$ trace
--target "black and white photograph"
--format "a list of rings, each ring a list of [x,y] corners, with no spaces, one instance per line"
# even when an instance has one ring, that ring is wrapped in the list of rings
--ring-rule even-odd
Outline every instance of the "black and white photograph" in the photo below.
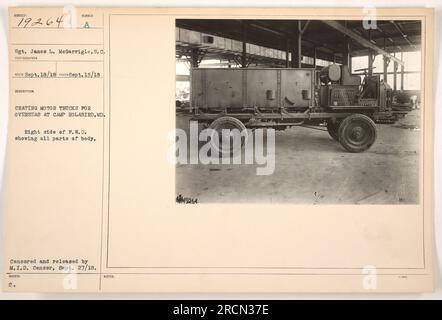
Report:
[[[103,299],[127,295],[149,299],[172,297],[175,302],[162,305],[162,318],[278,318],[278,310],[264,299],[327,299],[442,298],[441,284],[436,275],[442,262],[440,229],[441,131],[441,96],[440,30],[442,5],[423,4],[415,7],[371,1],[353,3],[343,0],[334,4],[297,2],[260,5],[215,2],[212,7],[205,3],[136,5],[117,3],[100,6],[4,6],[3,41],[4,85],[4,143],[0,223],[5,232],[2,248],[3,268],[0,298],[56,298],[63,295]]]
[[[211,19],[176,19],[176,202],[186,204],[214,203],[364,204],[419,204],[420,185],[422,112],[421,93],[421,36],[422,28],[420,20],[385,20],[372,18],[364,20],[269,20]]]

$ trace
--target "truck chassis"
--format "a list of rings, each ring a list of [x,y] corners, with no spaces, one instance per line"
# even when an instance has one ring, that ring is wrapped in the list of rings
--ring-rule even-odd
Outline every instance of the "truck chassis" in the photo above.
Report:
[[[207,101],[216,101],[210,94],[218,95],[222,92],[235,98],[235,81],[230,74],[223,70],[224,76],[230,80],[222,79],[219,74],[212,73],[218,77],[210,76],[210,71],[202,73],[200,77],[202,82],[197,84],[200,93],[196,95],[195,101],[202,101],[201,108],[196,102],[193,119],[221,133],[223,129],[231,129],[235,128],[241,131],[248,129],[271,128],[282,130],[294,126],[311,126],[326,125],[327,130],[332,138],[337,141],[349,152],[362,152],[370,148],[376,140],[378,132],[376,123],[393,123],[406,113],[393,110],[391,103],[391,90],[389,86],[380,80],[378,76],[366,76],[366,80],[361,86],[359,76],[350,75],[348,69],[334,65],[333,68],[323,70],[320,75],[302,73],[306,69],[298,69],[300,74],[296,74],[291,78],[286,74],[286,83],[290,80],[295,83],[292,89],[287,89],[287,84],[284,94],[289,95],[294,102],[288,105],[281,103],[284,84],[281,84],[281,75],[279,70],[276,84],[267,78],[255,73],[255,86],[247,82],[247,75],[243,76],[243,82],[236,85],[242,88],[242,99],[249,100],[254,97],[246,97],[248,90],[261,93],[254,88],[264,84],[269,87],[276,88],[276,93],[266,89],[266,95],[258,96],[259,105],[227,107],[220,108],[212,105],[207,105]],[[278,105],[274,105],[275,96],[278,96]],[[273,103],[271,107],[263,107],[263,104]],[[262,73],[274,71],[266,69]],[[316,81],[315,79],[321,79],[322,84]],[[292,94],[293,90],[297,91],[296,95]]]

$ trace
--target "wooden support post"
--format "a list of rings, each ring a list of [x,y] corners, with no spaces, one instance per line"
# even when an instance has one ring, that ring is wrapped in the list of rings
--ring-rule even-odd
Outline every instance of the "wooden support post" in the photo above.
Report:
[[[315,45],[314,49],[313,60],[313,67],[316,68],[317,62],[317,48]]]
[[[350,40],[347,36],[346,38],[345,43],[345,50],[343,53],[343,62],[342,60],[343,65],[346,65],[350,70],[351,64],[351,58],[350,54],[351,50],[350,45]]]
[[[241,62],[241,66],[242,68],[246,68],[247,66],[247,45],[246,47],[247,41],[247,30],[245,22],[243,22],[242,25],[242,49]]]
[[[383,56],[383,79],[384,83],[387,83],[388,74],[388,70],[389,60],[388,56],[384,55]],[[384,48],[382,49],[386,50],[386,39],[385,36],[383,40],[384,44]]]
[[[348,44],[348,67],[350,71],[351,74],[352,72],[352,44],[351,39],[349,39]]]
[[[397,74],[398,64],[395,60],[394,65],[394,71],[393,88],[394,92],[398,91],[397,90]]]
[[[292,46],[292,59],[291,63],[293,68],[300,68],[301,66],[301,42],[302,38],[301,31],[301,22],[299,19],[297,22],[297,26],[295,29],[295,37]]]
[[[371,76],[372,76],[373,68],[373,53],[371,48],[369,48],[368,51],[368,75]],[[372,37],[372,33],[370,28],[368,31],[368,37],[371,44]]]
[[[294,45],[292,45],[291,48],[291,66],[292,68],[296,68],[297,66],[297,53],[296,49]]]
[[[346,66],[351,70],[350,67],[351,62],[350,51],[351,51],[350,46],[350,40],[349,36],[345,35],[344,36],[345,41],[344,43],[344,47],[345,45],[344,51],[342,54],[342,64]],[[346,20],[344,24],[347,29],[348,22]]]
[[[287,37],[286,42],[286,58],[285,65],[286,63],[286,68],[289,68],[290,66],[289,53],[290,55],[290,41]]]
[[[369,49],[368,58],[368,75],[372,77],[373,71],[374,54],[373,54],[371,49]]]
[[[383,79],[386,84],[387,82],[387,78],[388,64],[389,60],[388,62],[388,57],[384,56],[383,57]]]
[[[302,57],[302,29],[301,20],[298,20],[298,24],[297,45],[297,64],[298,68],[300,68],[302,67],[301,63]]]
[[[200,53],[198,48],[192,48],[191,51],[191,58],[190,63],[191,61],[191,67],[194,68],[198,68],[199,66],[199,55]]]
[[[404,65],[401,65],[401,84],[400,86],[402,92],[404,89]],[[401,61],[403,61],[403,52],[401,52]]]

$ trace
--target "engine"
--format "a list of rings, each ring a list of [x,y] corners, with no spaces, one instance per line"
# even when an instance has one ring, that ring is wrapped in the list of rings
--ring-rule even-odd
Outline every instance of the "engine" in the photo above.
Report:
[[[322,69],[319,75],[321,85],[319,89],[320,103],[320,107],[329,108],[333,110],[354,109],[363,109],[375,111],[391,111],[392,93],[391,87],[380,79],[380,75],[369,75],[365,74],[363,82],[359,75],[352,75],[347,66],[340,66],[333,64]]]

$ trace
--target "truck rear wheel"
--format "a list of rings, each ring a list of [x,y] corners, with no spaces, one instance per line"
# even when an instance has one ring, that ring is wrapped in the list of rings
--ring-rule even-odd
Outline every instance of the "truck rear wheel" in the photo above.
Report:
[[[335,122],[329,121],[327,121],[327,130],[329,134],[335,141],[339,141],[339,135],[338,130],[339,132],[339,127],[340,123],[336,121]]]
[[[344,119],[340,124],[338,134],[340,143],[347,151],[356,153],[365,151],[371,147],[375,141],[377,137],[377,129],[376,125],[372,119],[365,115],[359,114],[352,114]]]
[[[247,130],[244,124],[238,119],[233,117],[228,116],[224,116],[215,120],[210,124],[209,128],[213,130],[213,132],[210,137],[211,139],[211,143],[215,150],[223,154],[233,154],[238,148],[234,148],[239,145],[239,149],[244,145],[247,138]],[[238,130],[235,132],[240,134],[239,137],[232,135],[233,130]],[[235,145],[235,139],[239,138],[241,139],[239,144]],[[214,132],[217,132],[218,136],[217,140]]]

